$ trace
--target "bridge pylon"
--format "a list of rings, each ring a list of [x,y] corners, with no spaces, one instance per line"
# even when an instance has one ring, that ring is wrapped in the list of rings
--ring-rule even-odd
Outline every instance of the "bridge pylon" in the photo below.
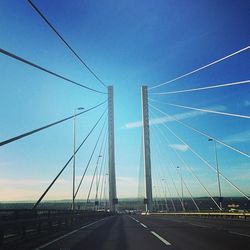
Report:
[[[143,134],[142,132],[143,138],[143,154],[144,164],[145,184],[145,197],[144,202],[146,206],[146,212],[151,212],[153,207],[152,188],[151,167],[150,146],[150,137],[149,124],[148,103],[148,90],[147,86],[143,86],[141,87],[142,107],[142,126]]]
[[[118,202],[116,191],[116,185],[115,164],[115,157],[114,136],[114,111],[113,90],[113,86],[108,86],[108,144],[109,164],[109,197],[110,211],[115,212],[116,208],[116,205]]]

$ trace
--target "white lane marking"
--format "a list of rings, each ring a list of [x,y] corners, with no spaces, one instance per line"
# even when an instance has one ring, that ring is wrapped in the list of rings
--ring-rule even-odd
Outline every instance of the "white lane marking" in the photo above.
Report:
[[[159,235],[153,231],[150,231],[151,233],[166,245],[171,245],[171,243],[166,240]],[[141,227],[142,225],[143,227],[148,229],[148,227],[144,224],[140,222],[131,216],[129,216],[130,218],[139,223],[140,223]]]
[[[199,227],[204,228],[209,228],[211,227],[203,225],[192,223],[188,223],[188,224]]]
[[[171,243],[166,240],[159,235],[153,231],[150,231],[151,233],[166,245],[171,245]]]
[[[249,237],[250,239],[250,235],[248,235],[236,232],[230,231],[229,232],[229,233],[242,236]]]
[[[129,216],[129,217],[138,223],[139,223],[139,221],[133,217],[131,216]]]
[[[147,226],[134,218],[130,216],[130,218],[137,222],[137,223],[141,223],[139,224],[145,228],[149,228]]]
[[[104,218],[89,224],[81,227],[78,229],[72,231],[53,240],[45,244],[34,249],[35,250],[43,249],[44,248],[60,240],[73,234],[81,230],[82,229],[89,227],[97,223],[106,219],[107,218]]]
[[[139,224],[145,228],[148,228],[145,224],[141,223]]]
[[[131,216],[129,216],[129,217],[135,221],[135,220],[136,219]]]

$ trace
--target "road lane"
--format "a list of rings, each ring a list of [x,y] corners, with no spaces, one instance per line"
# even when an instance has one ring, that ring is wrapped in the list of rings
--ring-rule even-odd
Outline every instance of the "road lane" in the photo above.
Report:
[[[172,221],[180,223],[187,223],[198,227],[209,228],[219,229],[224,230],[236,232],[239,234],[249,235],[250,237],[250,222],[249,220],[245,220],[225,219],[221,218],[205,217],[180,216],[164,215],[165,216],[160,215],[161,216],[155,216],[155,218],[159,217],[163,220]]]
[[[249,249],[250,243],[250,227],[249,222],[225,220],[220,220],[197,218],[162,216],[146,216],[134,215],[130,216],[124,215],[115,215],[101,220],[83,227],[46,244],[40,249],[49,250],[107,250],[163,250],[161,249],[173,250],[242,250]]]
[[[87,227],[81,229],[71,234],[67,237],[64,237],[47,245],[40,249],[49,250],[54,250],[58,249],[69,250],[116,250],[153,250],[161,250],[165,249],[172,250],[178,250],[170,244],[167,240],[160,235],[152,230],[150,230],[146,227],[137,222],[128,216],[124,215],[117,215],[105,219],[101,221]]]
[[[249,249],[250,243],[250,238],[248,237],[250,233],[249,226],[249,222],[241,221],[230,221],[209,220],[205,220],[201,218],[185,218],[165,216],[132,216],[141,223],[145,224],[150,230],[153,230],[164,238],[168,239],[176,249],[182,250],[231,250],[242,250]],[[242,230],[246,233],[236,233]],[[234,228],[235,232],[230,230],[230,228]]]
[[[67,233],[56,238],[42,245],[41,245],[34,250],[37,250],[44,249],[49,246],[50,247],[53,243],[57,243],[56,244],[60,241],[65,240],[67,242],[68,242],[70,241],[70,237],[71,235],[74,239],[77,232],[78,233],[84,229],[86,229],[96,224],[101,222],[107,218],[104,218],[99,220],[83,226],[78,229],[76,229]]]

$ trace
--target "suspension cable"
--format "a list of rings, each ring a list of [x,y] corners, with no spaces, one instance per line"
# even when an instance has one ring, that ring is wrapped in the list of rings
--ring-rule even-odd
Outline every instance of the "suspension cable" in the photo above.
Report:
[[[106,137],[105,148],[103,155],[102,161],[101,164],[100,173],[98,185],[98,190],[99,192],[99,187],[100,185],[99,199],[97,197],[98,202],[99,200],[98,204],[97,208],[98,210],[101,204],[102,189],[103,187],[103,178],[105,174],[106,162],[107,144],[107,138],[109,137]]]
[[[104,153],[105,155],[106,147],[107,131],[106,129],[106,132],[103,138],[99,152],[99,157],[102,157],[101,162],[100,172],[101,172],[103,164],[103,160],[104,156],[103,157]],[[97,198],[99,186],[100,175],[98,175],[98,170],[97,168],[96,179],[96,192],[95,201],[97,201]],[[103,147],[105,141],[105,146],[103,150]]]
[[[196,179],[206,192],[214,203],[219,209],[220,211],[221,209],[221,207],[219,205],[212,196],[208,190],[205,186],[200,180],[199,178],[194,172],[190,166],[189,168],[189,166],[180,155],[173,147],[172,149],[175,153],[177,157],[181,160],[184,165],[189,171]],[[163,124],[164,128],[165,126],[172,134],[171,130],[172,131],[167,125]],[[169,141],[163,133],[162,134],[168,143],[169,145],[170,143]],[[195,204],[197,205],[196,202]]]
[[[235,117],[241,118],[248,119],[250,118],[250,116],[246,115],[237,114],[233,113],[224,112],[213,110],[204,109],[192,107],[176,104],[169,103],[163,102],[161,103],[163,103],[170,106],[178,107],[186,109],[198,111],[202,112],[209,113],[217,114],[226,116]]]
[[[198,212],[200,212],[200,210],[196,202],[195,201],[193,196],[189,188],[188,187],[188,186],[184,180],[183,178],[182,180],[189,194],[191,199],[195,206]]]
[[[95,177],[97,181],[98,170],[98,166],[101,152],[102,152],[102,149],[104,141],[103,139],[99,152],[99,154],[97,160],[96,165],[92,179],[88,194],[86,202],[86,208],[89,201],[89,198],[91,193]]]
[[[171,180],[172,182],[176,193],[182,207],[183,209],[183,206],[179,192],[174,181],[173,177],[169,168],[167,164],[166,166],[167,166],[166,170],[167,169],[168,174],[171,178]],[[174,164],[171,158],[169,158],[171,164],[173,169],[175,169]],[[156,128],[158,128],[157,126]]]
[[[73,158],[77,153],[88,138],[96,127],[101,120],[104,115],[107,111],[107,109],[105,109],[105,110],[97,121],[88,134],[84,139],[77,149],[76,149],[75,153],[71,156],[64,166],[58,174],[50,184],[45,191],[38,200],[35,204],[32,209],[35,209],[40,203],[44,197],[56,181],[60,176],[71,161]]]
[[[163,124],[174,136],[188,147],[193,154],[194,154],[202,161],[212,170],[217,173],[217,170],[210,164],[199,154],[194,150],[190,146],[167,126],[165,125],[167,124]],[[219,171],[220,176],[225,180],[240,193],[246,198],[249,200],[250,200],[250,198],[241,190],[234,184],[225,176]],[[157,110],[159,110],[153,106],[150,104],[151,107]],[[170,117],[172,116],[167,115]]]
[[[77,114],[73,115],[70,116],[60,120],[44,126],[33,130],[22,134],[8,139],[1,142],[0,141],[0,146],[2,146],[12,142],[16,141],[25,137],[31,135],[40,131],[48,128],[66,121],[71,119],[75,117],[73,116],[78,116],[94,109],[102,105],[107,102],[107,100],[95,106],[81,112]]]
[[[171,116],[171,120],[172,119],[186,127],[210,139],[210,138],[222,145],[240,154],[249,158],[250,158],[250,155],[224,142],[216,138],[193,127],[179,120],[173,116]],[[152,107],[156,110],[161,113],[170,117],[170,115],[165,112],[164,112],[159,109],[155,107]]]
[[[108,140],[107,132],[106,135],[105,142],[104,146],[103,155],[101,162],[101,165],[99,175],[98,182],[97,186],[96,201],[98,200],[98,193],[101,180],[102,170],[103,172],[103,166],[106,160],[107,143],[107,138]]]
[[[106,119],[101,129],[96,142],[93,149],[90,157],[88,161],[85,169],[83,173],[80,181],[75,193],[74,197],[75,199],[81,186],[83,180],[85,176],[91,162],[97,146],[102,134],[104,128],[106,123]]]
[[[172,205],[174,212],[176,212],[176,208],[173,200],[172,193],[171,194],[170,190],[167,180],[165,184],[168,190],[170,197]]]
[[[162,189],[163,195],[163,197],[165,198],[166,210],[169,212],[170,211],[168,203],[168,199],[167,194],[166,187],[164,188],[163,182],[164,181],[160,180],[161,174],[160,176],[159,170],[160,169],[156,168],[156,173],[159,180],[158,183],[158,185],[160,181],[160,185]],[[170,193],[169,196],[170,200],[171,200]]]
[[[198,206],[191,193],[186,184],[183,179],[183,181],[188,192],[189,193],[192,200],[194,204],[198,211],[200,210]],[[157,125],[156,127],[161,134],[162,134],[162,138],[164,138],[169,145],[170,143],[167,137]],[[181,159],[182,162],[186,165],[187,165],[183,158],[178,153],[173,147],[172,149],[175,153],[179,159]],[[210,199],[211,197],[213,202],[213,198],[212,197],[205,187],[202,184],[202,186],[205,190],[210,196]],[[153,114],[155,113],[151,110],[149,111]],[[172,163],[173,167],[174,167],[173,161],[171,159]],[[157,138],[161,138],[160,136]],[[182,203],[181,201],[181,205],[183,205]],[[176,168],[175,169],[176,171]]]
[[[95,177],[96,173],[97,175],[97,170],[99,161],[99,157],[98,157],[96,165],[92,179],[90,187],[86,201],[86,207],[88,202],[89,202],[89,198],[91,193],[93,184]]]
[[[160,167],[161,166],[160,170],[162,175],[159,174],[159,171],[157,171],[157,174],[159,178],[161,175],[163,179],[163,176],[165,180],[166,176],[164,172],[163,173],[162,164],[163,166],[160,155],[159,144],[154,142],[154,140],[152,140],[152,143],[155,148],[156,153],[156,157],[159,162]],[[169,188],[168,189],[168,190],[170,198],[172,205],[174,211],[176,211],[175,205],[174,205],[173,201]],[[158,138],[159,139],[157,135],[159,134],[153,132],[155,132],[152,128],[152,136],[155,137],[155,141],[159,142]],[[161,181],[161,185],[163,189],[163,185]],[[166,200],[166,205],[167,203],[167,198]],[[166,206],[167,208],[169,207],[167,206]]]
[[[52,71],[36,64],[32,62],[18,56],[1,48],[0,49],[0,53],[4,54],[5,55],[15,59],[31,66],[49,74],[64,80],[73,84],[91,91],[103,94],[107,94],[107,93],[97,90],[96,90],[85,85],[70,79],[66,77]]]
[[[239,85],[243,84],[247,84],[250,83],[250,80],[243,80],[245,81],[240,81],[228,83],[215,85],[203,87],[194,88],[179,90],[175,91],[159,92],[154,92],[149,94],[160,95],[165,95],[181,93],[191,92],[198,91],[206,90],[210,89],[221,88],[226,87]]]
[[[108,184],[107,176],[109,176],[105,174],[104,185],[103,195],[104,197],[103,196],[105,203],[105,211],[107,208],[107,202],[108,204],[107,198],[107,194],[109,190],[109,188],[107,182]],[[107,171],[108,167],[106,164],[106,169]]]
[[[210,63],[204,66],[198,68],[180,76],[173,79],[157,85],[150,88],[149,89],[149,90],[153,89],[166,85],[166,84],[174,82],[185,77],[193,74],[209,67],[225,60],[229,58],[245,51],[249,49],[250,49],[250,45],[248,46],[243,48],[239,50],[221,58]]]
[[[107,157],[105,157],[104,167],[103,171],[102,182],[101,186],[100,199],[100,204],[101,206],[102,197],[104,201],[105,191],[106,179],[107,163]]]
[[[74,50],[62,36],[54,27],[49,21],[43,14],[35,5],[31,0],[28,0],[29,3],[32,7],[40,16],[49,26],[56,34],[60,39],[69,49],[76,57],[89,72],[105,87],[107,87],[107,86],[93,71],[84,61]]]

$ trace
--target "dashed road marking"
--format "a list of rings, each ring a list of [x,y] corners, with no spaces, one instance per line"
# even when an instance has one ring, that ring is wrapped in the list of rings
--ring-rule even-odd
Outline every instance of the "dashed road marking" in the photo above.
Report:
[[[153,231],[150,231],[151,233],[166,245],[168,245],[168,246],[172,244],[166,240],[159,235]]]
[[[150,231],[151,235],[152,234],[166,245],[168,245],[168,246],[172,244],[166,240],[162,237],[153,231]],[[140,223],[140,225],[147,229],[149,228],[144,224],[137,220],[131,216],[129,216],[130,218],[139,223]]]
[[[208,226],[202,225],[194,223],[188,223],[191,225],[203,228],[211,228]]]
[[[148,228],[145,224],[141,223],[139,224],[145,228]]]
[[[229,231],[229,233],[242,236],[249,237],[250,239],[250,235],[240,233],[231,231]]]
[[[139,223],[139,221],[133,217],[131,216],[129,216],[129,217],[138,223]]]

